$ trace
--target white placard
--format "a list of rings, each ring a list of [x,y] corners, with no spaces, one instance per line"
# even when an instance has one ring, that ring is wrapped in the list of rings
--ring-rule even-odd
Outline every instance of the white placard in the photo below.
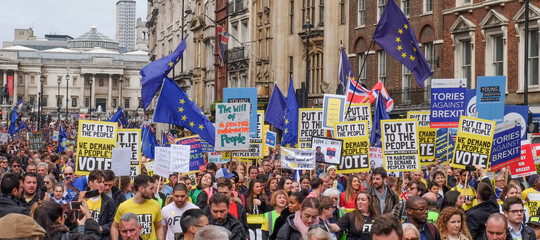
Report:
[[[173,144],[172,146],[171,144],[170,163],[170,168],[173,172],[188,173],[189,171],[190,156],[191,146],[187,145],[179,145]]]
[[[130,176],[130,165],[131,153],[132,153],[130,148],[121,148],[117,147],[112,149],[112,156],[111,169],[115,174],[117,176]]]
[[[171,148],[169,147],[155,147],[155,158],[154,165],[155,169],[154,170],[154,174],[164,177],[168,178],[170,173],[170,162]]]

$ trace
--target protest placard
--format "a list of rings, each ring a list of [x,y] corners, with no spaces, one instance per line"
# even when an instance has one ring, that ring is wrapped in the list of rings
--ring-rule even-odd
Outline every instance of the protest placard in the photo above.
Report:
[[[464,169],[468,165],[470,166],[479,165],[486,169],[489,161],[489,157],[491,153],[493,139],[495,127],[495,122],[493,121],[462,116],[461,115],[457,136],[455,150],[454,150],[452,167]]]
[[[263,144],[264,142],[263,149],[263,156],[267,156],[269,155],[269,151],[270,147],[266,145],[267,137],[267,133],[269,132],[270,126],[271,125],[265,124],[263,126]],[[274,143],[275,141],[276,137],[275,139],[274,137]]]
[[[534,162],[532,151],[532,147],[531,144],[523,144],[521,147],[520,156],[518,160],[509,165],[510,171],[512,178],[517,178],[529,176],[536,173],[536,168]]]
[[[250,118],[249,113],[250,109],[248,103],[218,103],[216,106],[216,132],[215,151],[227,151],[248,150],[250,141]]]
[[[117,143],[117,123],[113,122],[107,122],[84,120],[79,120],[78,136],[77,143],[77,158],[75,162],[77,175],[88,175],[93,170],[97,169],[102,170],[106,170],[111,168],[112,153],[112,149],[116,147]]]
[[[148,162],[144,165],[146,169],[147,173],[149,176],[153,176],[155,167],[154,161],[149,161],[151,162]]]
[[[171,148],[169,147],[155,147],[155,151],[154,170],[154,174],[167,178],[168,178],[170,173],[171,173],[170,168],[170,162]]]
[[[297,149],[293,148],[281,147],[281,166],[284,168],[299,170],[313,170],[315,167],[315,151],[312,149]]]
[[[395,171],[415,171],[420,170],[420,165],[418,145],[417,119],[400,119],[398,120],[381,120],[381,130],[383,155],[385,167],[386,170],[390,172]]]
[[[316,161],[323,163],[339,165],[341,158],[341,154],[342,150],[343,140],[339,139],[335,139],[322,137],[312,137],[312,149],[316,151]]]
[[[263,132],[262,134],[264,119],[264,111],[260,110],[257,113],[257,129],[255,137],[250,139],[249,147],[247,151],[235,151],[232,153],[233,157],[244,158],[262,158],[263,156],[263,142],[262,144],[263,136]]]
[[[447,128],[439,128],[441,129],[437,129],[437,133],[435,147],[435,158],[439,159],[441,163],[448,161],[449,163],[453,158],[453,154],[455,146],[455,142],[453,138],[453,137],[450,136],[451,134]]]
[[[213,152],[215,151],[214,146],[210,144],[205,140],[203,138],[199,138],[199,140],[201,144],[201,148],[202,152]]]
[[[34,150],[41,150],[43,145],[44,141],[42,133],[38,131],[39,132],[27,132],[28,143],[29,145],[29,149]]]
[[[141,148],[141,129],[118,129],[117,138],[117,147],[122,148],[128,148],[131,150],[130,159],[130,167],[131,177],[134,178],[135,176],[140,174],[140,167],[141,153],[142,155]]]
[[[529,106],[519,105],[505,105],[504,111],[504,122],[512,120],[518,119],[518,122],[521,129],[521,140],[526,140],[527,138],[527,122],[529,110]]]
[[[299,143],[300,148],[311,148],[311,137],[324,137],[326,130],[322,128],[323,108],[300,108],[299,111],[298,131]]]
[[[193,135],[193,136],[177,139],[175,139],[175,143],[181,145],[190,145],[190,162],[189,167],[190,165],[189,172],[203,171],[205,170],[205,166],[204,157],[201,147],[200,139],[199,135]]]
[[[256,128],[255,136],[250,138],[250,143],[258,143],[262,144],[263,140],[263,132],[264,118],[265,118],[263,110],[259,110],[257,111]]]
[[[371,131],[372,121],[370,104],[368,103],[358,103],[354,104],[346,105],[348,108],[348,112],[346,118],[345,116],[345,121],[368,121],[368,131]]]
[[[435,162],[435,145],[437,134],[437,128],[430,128],[430,112],[426,111],[424,112],[420,112],[408,111],[408,119],[418,119],[418,139],[420,159],[420,165],[428,165]]]
[[[42,129],[40,130],[42,133],[44,141],[47,141],[51,140],[50,131],[49,129]],[[2,136],[0,133],[0,143],[2,140]]]
[[[257,88],[254,87],[250,88],[223,88],[223,103],[247,103],[249,104],[248,108],[250,109],[248,112],[250,120],[249,119],[249,124],[250,132],[249,130],[250,137],[256,137],[257,128],[256,124],[257,120],[257,109],[258,101]],[[217,137],[216,140],[217,143]]]
[[[225,153],[217,152],[212,152],[214,153],[209,153],[208,158],[208,162],[213,162],[217,164],[222,164],[226,163],[230,161],[230,158],[223,158],[223,154]]]
[[[187,173],[189,172],[190,155],[191,147],[190,145],[181,145],[173,144],[172,146],[171,144],[170,157],[170,169],[172,172]]]
[[[430,112],[426,111],[410,111],[407,113],[407,117],[410,119],[417,119],[418,123],[418,127],[430,127]]]
[[[491,167],[492,171],[498,170],[502,168],[510,165],[519,160],[521,155],[521,138],[520,134],[521,130],[519,125],[516,126],[515,121],[508,121],[496,125],[492,150],[491,151],[490,159]]]
[[[530,216],[537,216],[539,208],[540,208],[540,193],[534,192],[529,192],[528,195],[528,201],[527,204]],[[527,200],[527,199],[523,199],[526,200]]]
[[[350,121],[348,122],[339,122],[335,124],[334,133],[336,134],[336,138],[343,140],[343,148],[340,163],[337,167],[337,173],[349,173],[370,171],[369,163],[369,154],[368,121]]]
[[[383,161],[383,151],[381,147],[370,147],[369,150],[370,168],[370,170],[372,170],[378,167],[384,167]]]
[[[466,106],[466,112],[467,113],[463,114],[469,117],[476,117],[476,89],[467,89],[466,92],[466,98],[465,102]]]
[[[344,116],[346,112],[345,104],[346,102],[346,96],[342,95],[324,94],[323,103],[323,119],[322,128],[329,130],[333,130],[334,124],[337,122],[341,122],[344,120]]]
[[[130,163],[132,152],[131,148],[125,147],[117,147],[112,149],[112,156],[111,169],[115,174],[117,176],[130,176],[131,171],[130,168]]]
[[[276,142],[276,133],[268,130],[266,133],[266,136],[265,145],[272,148],[275,148]]]
[[[465,114],[466,108],[465,102],[466,98],[466,79],[432,79],[431,99],[430,126],[433,128],[442,128],[457,127],[461,115]]]
[[[505,104],[506,80],[506,76],[479,76],[477,80],[476,97],[476,107],[477,117],[482,119],[493,120],[498,124],[503,122],[505,109],[504,102]]]
[[[0,133],[0,142],[3,143],[7,143],[9,138],[9,134],[7,133]]]
[[[536,144],[531,144],[532,149],[532,153],[535,164],[540,164],[540,143],[534,143]]]

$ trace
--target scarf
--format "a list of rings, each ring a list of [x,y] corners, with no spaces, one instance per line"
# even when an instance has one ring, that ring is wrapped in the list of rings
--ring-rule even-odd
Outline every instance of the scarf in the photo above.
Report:
[[[293,222],[294,222],[294,224],[300,233],[301,233],[302,237],[306,236],[310,226],[306,226],[303,222],[301,218],[301,210],[297,211],[296,211]],[[315,220],[315,223],[317,223],[320,221],[318,216]]]

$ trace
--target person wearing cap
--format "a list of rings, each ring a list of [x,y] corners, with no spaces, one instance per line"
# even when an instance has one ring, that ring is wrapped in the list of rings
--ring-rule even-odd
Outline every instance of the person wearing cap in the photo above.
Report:
[[[229,179],[233,178],[234,176],[231,172],[230,174],[227,168],[221,168],[216,172],[215,176],[216,180],[217,180],[222,177],[225,177]]]
[[[528,226],[534,230],[536,236],[540,236],[540,218],[537,214],[537,216],[532,216],[527,223]]]
[[[522,199],[528,202],[528,193],[532,193],[539,192],[540,190],[540,175],[536,174],[534,174],[529,177],[528,182],[531,187],[526,189],[523,191],[522,192]]]
[[[33,219],[27,215],[14,213],[10,213],[1,218],[0,219],[0,230],[1,234],[0,239],[34,239],[42,237],[46,235],[46,231]]]

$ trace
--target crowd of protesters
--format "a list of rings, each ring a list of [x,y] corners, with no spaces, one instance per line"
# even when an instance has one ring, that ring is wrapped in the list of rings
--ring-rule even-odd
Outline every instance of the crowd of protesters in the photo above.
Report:
[[[144,164],[151,160],[143,157],[141,174],[131,177],[116,177],[112,170],[95,170],[86,175],[75,175],[76,138],[64,152],[57,153],[57,142],[46,142],[41,150],[30,150],[26,140],[14,140],[0,146],[0,238],[19,239],[34,237],[41,239],[157,239],[162,240],[185,239],[232,239],[237,240],[258,239],[408,239],[428,240],[447,239],[517,239],[530,240],[540,236],[540,222],[535,210],[528,209],[528,193],[540,192],[540,177],[536,174],[528,177],[526,182],[505,175],[506,168],[496,172],[492,182],[486,175],[486,169],[477,166],[469,171],[453,168],[446,164],[424,166],[421,171],[406,172],[401,175],[390,175],[380,166],[368,172],[338,174],[334,165],[317,164],[317,169],[309,171],[295,171],[281,167],[279,151],[274,151],[260,161],[241,161],[236,159],[224,164],[207,163],[204,171],[190,175],[173,173],[167,178],[160,177],[145,169]],[[76,136],[76,122],[63,123],[70,136]]]

